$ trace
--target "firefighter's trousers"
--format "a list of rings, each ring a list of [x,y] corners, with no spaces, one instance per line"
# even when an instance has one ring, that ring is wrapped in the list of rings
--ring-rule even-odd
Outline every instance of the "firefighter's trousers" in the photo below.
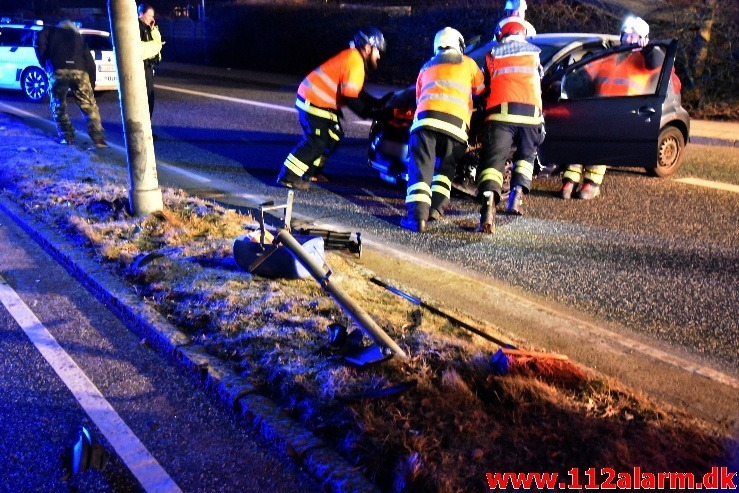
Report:
[[[540,142],[543,140],[543,125],[516,124],[493,121],[486,121],[483,129],[482,144],[479,170],[477,174],[478,191],[481,196],[491,192],[495,194],[495,202],[499,203],[504,177],[506,160],[510,157],[512,146],[517,147],[511,179],[511,189],[517,186],[522,187],[524,193],[528,193],[533,176],[534,162]]]
[[[587,165],[585,166],[577,164],[573,164],[568,166],[563,175],[563,180],[568,180],[576,183],[580,183],[582,179],[593,183],[599,187],[602,183],[607,169],[607,165]]]
[[[451,194],[451,180],[454,176],[457,163],[466,151],[467,144],[445,134],[426,127],[422,127],[411,134],[409,143],[411,159],[406,199],[408,217],[417,220],[428,220],[430,207],[436,208],[441,213],[449,201]]]
[[[320,117],[298,108],[298,118],[304,135],[301,140],[287,157],[280,175],[291,177],[291,179],[300,178],[304,175],[308,177],[312,176],[320,165],[335,151],[344,135],[338,116],[335,111],[323,110],[329,118]]]

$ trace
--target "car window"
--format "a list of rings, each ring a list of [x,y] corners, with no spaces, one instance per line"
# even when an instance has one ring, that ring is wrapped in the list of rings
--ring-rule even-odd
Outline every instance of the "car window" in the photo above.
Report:
[[[91,50],[102,51],[113,51],[113,48],[110,37],[98,35],[99,34],[83,34],[84,39],[88,46]]]
[[[550,60],[562,47],[557,45],[538,44],[537,46],[541,49],[540,57],[540,61],[542,65],[546,65]]]
[[[607,56],[598,58],[567,73],[563,80],[563,98],[576,99],[627,96],[642,96],[656,93],[664,55],[658,47],[648,51],[639,49],[614,53]]]
[[[0,30],[0,46],[12,46],[29,47],[33,46],[33,31],[23,29],[5,28]]]

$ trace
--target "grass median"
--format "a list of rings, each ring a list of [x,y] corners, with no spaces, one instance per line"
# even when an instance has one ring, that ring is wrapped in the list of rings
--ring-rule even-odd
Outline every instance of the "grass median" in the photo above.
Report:
[[[326,258],[336,280],[410,356],[363,369],[352,368],[326,352],[328,324],[338,322],[354,328],[351,321],[313,280],[269,280],[250,275],[237,267],[232,256],[233,239],[254,226],[253,218],[176,190],[164,190],[165,210],[139,219],[126,214],[127,171],[94,152],[59,146],[50,138],[0,113],[1,145],[6,160],[0,171],[3,197],[18,204],[25,212],[53,226],[130,285],[131,289],[212,355],[228,363],[232,369],[336,449],[385,491],[486,491],[485,473],[499,471],[550,471],[565,474],[572,468],[607,467],[626,472],[637,466],[649,472],[676,471],[707,473],[713,465],[728,465],[737,445],[718,431],[678,410],[656,403],[588,369],[583,378],[567,378],[559,373],[531,370],[503,376],[495,375],[491,358],[499,346],[463,330],[441,317],[428,313],[369,282],[373,273],[359,266],[350,255],[327,251]],[[387,397],[359,398],[355,396],[406,383],[406,391]],[[481,320],[468,320],[493,334],[496,328]],[[136,261],[155,251],[147,263]],[[421,295],[410,286],[401,286],[412,294]]]

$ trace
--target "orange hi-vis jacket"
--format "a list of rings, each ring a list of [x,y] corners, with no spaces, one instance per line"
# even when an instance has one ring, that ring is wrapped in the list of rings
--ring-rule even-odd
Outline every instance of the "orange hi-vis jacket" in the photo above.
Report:
[[[539,55],[541,50],[534,45],[524,41],[511,40],[497,44],[486,56],[486,75],[489,86],[489,94],[486,101],[486,120],[517,124],[538,125],[543,123],[541,91],[541,67]]]
[[[333,114],[320,109],[338,111],[343,105],[342,98],[357,98],[362,89],[365,78],[365,67],[364,60],[358,50],[354,48],[347,48],[330,59],[311,72],[302,82],[299,87],[296,106],[310,113],[320,117],[332,119],[327,114]]]
[[[413,124],[410,131],[425,127],[441,132],[464,142],[467,141],[472,109],[472,96],[481,94],[484,89],[484,76],[473,59],[452,50],[447,50],[431,58],[422,68],[417,79],[416,90],[416,98],[417,106]]]
[[[595,84],[595,93],[600,96],[625,96],[649,94],[655,91],[658,77],[661,70],[661,65],[651,68],[647,67],[645,58],[641,52],[633,51],[622,55],[610,56],[586,66],[586,70]]]

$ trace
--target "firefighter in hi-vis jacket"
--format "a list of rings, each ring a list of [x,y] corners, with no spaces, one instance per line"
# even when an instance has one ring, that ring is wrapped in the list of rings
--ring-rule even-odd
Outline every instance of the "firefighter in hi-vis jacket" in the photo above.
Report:
[[[380,52],[385,52],[386,44],[383,34],[376,28],[370,28],[357,32],[348,48],[342,51],[311,72],[300,84],[295,105],[298,111],[298,118],[303,131],[303,138],[287,157],[277,178],[277,184],[284,187],[307,190],[311,180],[323,166],[327,158],[337,147],[344,135],[340,120],[342,106],[347,106],[361,118],[370,118],[381,103],[363,89],[366,71],[375,69],[380,58]]]
[[[499,202],[504,178],[505,166],[513,145],[517,147],[511,178],[511,188],[507,209],[509,213],[520,214],[523,193],[528,193],[533,175],[535,155],[544,136],[540,79],[542,72],[539,55],[541,49],[525,41],[526,28],[521,22],[511,21],[503,26],[498,37],[499,43],[486,55],[485,75],[488,92],[486,100],[480,166],[480,170],[477,177],[478,195],[481,205],[480,232],[493,233],[495,229],[495,207]]]
[[[589,78],[593,96],[605,97],[639,95],[653,93],[656,89],[665,55],[659,47],[645,47],[648,43],[649,25],[640,17],[628,16],[621,27],[621,44],[636,44],[640,49],[600,59],[584,67],[586,73]],[[607,165],[587,165],[573,164],[568,166],[563,175],[560,196],[564,199],[577,198],[585,200],[592,199],[600,195],[600,188],[607,169]],[[670,81],[670,88],[679,95],[681,84],[673,69]],[[574,190],[582,179],[582,184],[579,190]]]
[[[425,232],[427,220],[438,220],[450,199],[451,183],[458,160],[466,153],[468,132],[472,110],[472,96],[480,94],[484,89],[484,77],[476,63],[464,54],[465,45],[463,36],[455,29],[447,27],[437,33],[434,40],[434,56],[421,68],[416,85],[416,109],[409,142],[411,160],[406,198],[407,214],[401,221],[401,227],[419,232]],[[440,164],[436,168],[437,157]]]

